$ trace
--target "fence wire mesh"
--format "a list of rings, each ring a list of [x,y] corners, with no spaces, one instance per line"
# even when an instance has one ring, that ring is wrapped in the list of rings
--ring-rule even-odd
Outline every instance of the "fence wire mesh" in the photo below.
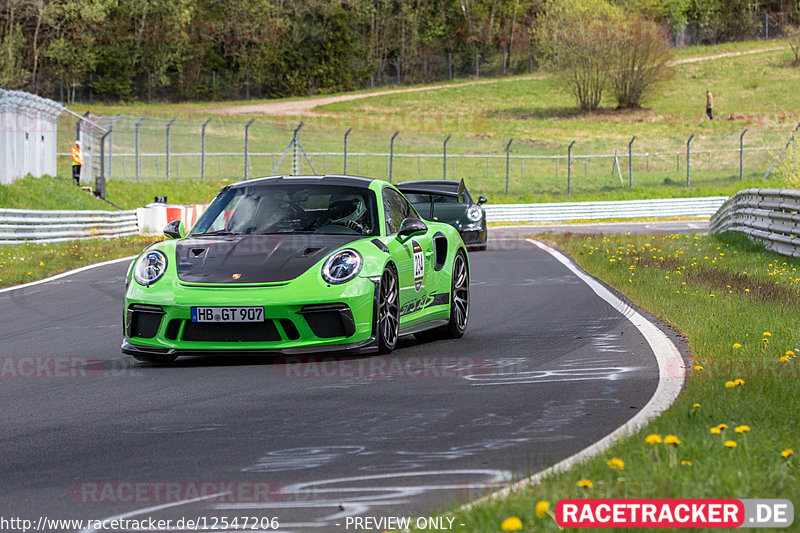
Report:
[[[445,133],[399,132],[392,143],[393,132],[374,129],[374,124],[357,124],[344,141],[349,125],[336,116],[306,124],[299,130],[297,147],[291,143],[297,122],[257,118],[246,128],[250,118],[214,116],[210,121],[206,118],[135,117],[125,115],[101,119],[104,126],[111,129],[104,148],[105,178],[144,181],[202,179],[220,181],[234,181],[276,174],[346,173],[385,179],[396,183],[418,179],[466,179],[471,190],[485,194],[557,194],[607,191],[630,187],[666,186],[691,187],[728,184],[740,178],[761,178],[787,142],[786,128],[696,134],[687,146],[688,137],[645,138],[608,140],[602,139],[577,141],[569,151],[567,142],[525,139],[505,139],[483,135],[468,136],[455,133],[448,139],[445,153]],[[66,176],[69,163],[67,138],[59,138],[59,172]]]

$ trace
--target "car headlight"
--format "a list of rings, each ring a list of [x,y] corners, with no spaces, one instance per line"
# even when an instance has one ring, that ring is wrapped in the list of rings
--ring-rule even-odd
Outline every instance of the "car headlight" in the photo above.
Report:
[[[151,250],[142,255],[135,265],[134,272],[134,277],[137,283],[146,287],[154,283],[163,276],[167,267],[167,259],[164,253],[158,250]]]
[[[334,284],[339,284],[344,283],[354,278],[360,271],[363,265],[363,258],[357,251],[350,249],[345,249],[337,252],[330,257],[324,264],[322,268],[322,277],[327,283]]]
[[[483,211],[481,207],[477,205],[473,205],[468,208],[466,212],[467,218],[474,222],[480,221],[483,215]]]

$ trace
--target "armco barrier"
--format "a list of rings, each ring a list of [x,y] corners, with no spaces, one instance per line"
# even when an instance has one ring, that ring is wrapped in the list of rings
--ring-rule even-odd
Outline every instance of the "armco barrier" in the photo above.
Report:
[[[712,217],[710,223],[710,230],[713,234],[728,231],[744,232],[751,239],[761,243],[767,248],[783,255],[800,256],[800,191],[781,189],[747,189],[738,192],[720,207]]]
[[[179,205],[161,204],[151,204],[133,211],[63,211],[0,209],[0,244],[13,244],[25,241],[33,241],[43,243],[95,237],[114,237],[137,234],[148,235],[160,235],[169,221],[181,219],[188,231],[208,204]],[[709,217],[716,212],[728,197],[706,197],[651,200],[527,204],[492,204],[484,206],[488,222],[511,223],[532,222],[536,223],[559,222],[574,220],[595,220],[619,218]]]
[[[729,198],[725,197],[702,197],[700,198],[685,198],[641,200],[527,204],[516,204],[484,205],[488,222],[533,223],[564,222],[574,220],[588,220],[636,218],[694,217],[709,218]]]
[[[728,197],[706,197],[704,198],[691,198],[621,201],[558,203],[528,204],[510,204],[484,205],[488,221],[503,223],[538,222],[563,222],[573,220],[595,220],[619,218],[710,217],[726,201]],[[161,234],[165,225],[172,220],[182,220],[188,231],[208,204],[182,205],[151,204],[136,210],[140,232],[144,235],[154,235]]]
[[[65,211],[41,210],[0,209],[0,244],[17,244],[27,241],[47,243],[98,237],[117,237],[139,234],[135,211]]]

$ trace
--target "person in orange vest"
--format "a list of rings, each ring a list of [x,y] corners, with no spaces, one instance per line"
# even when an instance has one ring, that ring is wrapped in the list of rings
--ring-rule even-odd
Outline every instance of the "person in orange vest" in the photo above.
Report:
[[[80,177],[82,168],[84,161],[80,143],[77,139],[74,145],[71,150],[72,170],[72,175],[76,186],[80,186]]]

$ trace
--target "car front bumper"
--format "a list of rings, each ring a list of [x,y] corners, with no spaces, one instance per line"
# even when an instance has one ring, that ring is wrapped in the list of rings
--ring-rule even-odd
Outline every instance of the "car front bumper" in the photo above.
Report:
[[[357,278],[344,285],[332,286],[322,283],[312,291],[299,291],[294,282],[278,286],[248,287],[190,286],[175,281],[167,290],[152,291],[148,288],[136,286],[129,290],[125,300],[123,353],[134,355],[193,355],[215,353],[238,354],[292,355],[341,351],[370,352],[376,349],[372,329],[380,283],[367,278]],[[264,306],[264,322],[241,323],[191,322],[191,307],[245,307]],[[315,295],[311,297],[299,297],[298,293]]]

